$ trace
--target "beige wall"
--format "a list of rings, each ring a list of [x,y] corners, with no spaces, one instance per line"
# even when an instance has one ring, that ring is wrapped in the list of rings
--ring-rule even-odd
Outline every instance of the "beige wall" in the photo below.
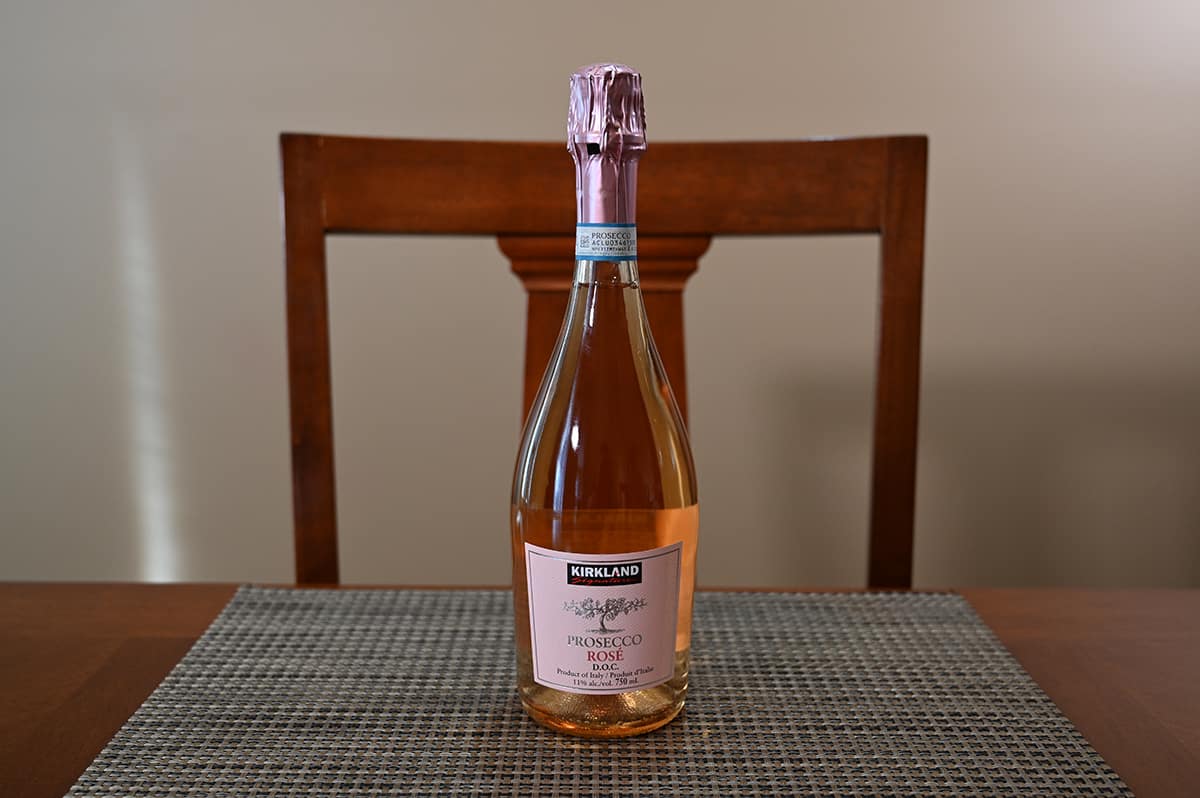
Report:
[[[917,532],[919,584],[1200,585],[1200,6],[1193,2],[783,3],[195,3],[4,3],[0,21],[0,578],[287,580],[290,573],[290,510],[276,135],[283,130],[413,136],[560,139],[570,70],[591,60],[623,59],[644,71],[652,141],[920,132],[931,135],[926,332]],[[507,493],[518,428],[522,293],[489,240],[372,240],[331,242],[334,363],[344,570],[349,582],[506,582]],[[717,241],[688,291],[693,431],[704,507],[701,579],[710,584],[858,584],[864,575],[866,481],[876,244],[871,238]]]

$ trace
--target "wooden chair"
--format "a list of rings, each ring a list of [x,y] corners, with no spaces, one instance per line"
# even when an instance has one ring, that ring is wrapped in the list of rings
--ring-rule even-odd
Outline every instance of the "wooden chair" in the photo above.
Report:
[[[573,169],[563,144],[374,139],[285,133],[281,136],[296,570],[298,584],[333,584],[339,581],[333,445],[325,236],[331,234],[458,234],[495,236],[528,294],[523,406],[528,411],[561,323],[572,278],[575,215]],[[686,418],[682,290],[714,235],[784,235],[875,232],[881,236],[880,301],[870,503],[869,587],[911,587],[927,143],[922,135],[858,139],[713,143],[654,143],[642,160],[638,196],[639,264],[647,310],[661,356]]]

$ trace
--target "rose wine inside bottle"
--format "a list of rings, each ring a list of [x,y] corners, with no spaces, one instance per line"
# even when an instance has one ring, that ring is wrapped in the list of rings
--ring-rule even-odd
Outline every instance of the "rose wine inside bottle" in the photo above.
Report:
[[[695,472],[685,428],[652,339],[639,286],[635,218],[637,164],[646,144],[640,75],[628,67],[608,64],[586,67],[572,76],[567,145],[575,161],[578,216],[574,281],[564,323],[526,424],[517,460],[512,499],[512,553],[519,695],[526,710],[537,722],[565,733],[595,737],[617,737],[647,732],[668,723],[682,709],[688,685],[689,645],[699,518]]]

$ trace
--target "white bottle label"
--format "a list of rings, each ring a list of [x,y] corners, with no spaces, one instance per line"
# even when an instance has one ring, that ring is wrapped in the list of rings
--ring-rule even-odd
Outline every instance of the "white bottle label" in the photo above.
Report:
[[[576,233],[576,260],[631,260],[637,258],[637,234],[636,225],[632,223],[578,223]]]
[[[561,552],[525,543],[525,551],[531,632],[533,676],[537,683],[567,692],[605,695],[649,688],[666,682],[673,676],[680,580],[681,542],[649,551],[602,555]]]

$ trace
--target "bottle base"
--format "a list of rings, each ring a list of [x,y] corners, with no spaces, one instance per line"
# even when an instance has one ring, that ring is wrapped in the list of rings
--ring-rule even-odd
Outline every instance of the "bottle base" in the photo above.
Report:
[[[680,714],[684,706],[682,702],[667,707],[662,711],[634,720],[620,722],[586,723],[567,719],[547,713],[522,700],[522,705],[527,714],[539,724],[554,731],[573,736],[596,739],[607,739],[636,736],[648,733],[667,725]]]

